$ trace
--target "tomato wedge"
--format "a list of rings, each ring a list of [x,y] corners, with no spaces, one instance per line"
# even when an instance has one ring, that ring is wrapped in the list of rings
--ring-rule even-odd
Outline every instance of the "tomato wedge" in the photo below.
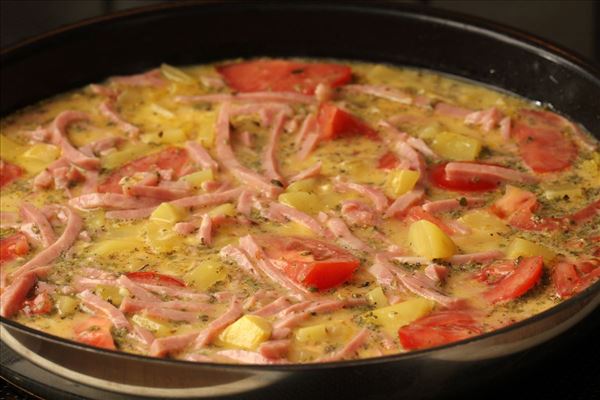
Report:
[[[96,347],[114,350],[116,349],[111,332],[112,323],[108,319],[99,317],[91,317],[74,327],[75,336],[74,338],[76,341]]]
[[[35,315],[48,314],[52,310],[53,304],[52,300],[48,293],[44,292],[45,293],[41,293],[31,300],[28,300],[23,303],[23,311],[28,315]]]
[[[440,311],[420,319],[406,326],[399,329],[398,334],[401,345],[408,350],[416,350],[439,346],[471,337],[480,334],[482,331],[478,324],[468,312],[464,311]]]
[[[597,280],[600,279],[600,269],[599,262],[585,261],[576,263],[566,262],[561,262],[555,265],[552,274],[552,279],[558,296],[565,298],[570,297],[584,290]]]
[[[331,103],[324,103],[320,106],[317,118],[317,124],[321,140],[332,140],[338,137],[345,136],[363,135],[374,140],[378,140],[378,135],[376,131],[360,119],[345,111]]]
[[[348,280],[359,266],[360,261],[350,253],[334,245],[319,240],[299,237],[279,237],[267,235],[259,238],[258,242],[264,249],[268,257],[274,260],[276,265],[280,267],[290,279],[308,288],[314,288],[318,290],[325,290],[339,285]]]
[[[474,278],[478,281],[489,285],[497,282],[504,277],[511,273],[516,269],[516,265],[512,262],[504,262],[499,264],[495,263],[482,268],[479,272],[475,273]]]
[[[147,284],[159,285],[164,286],[175,286],[184,287],[186,286],[185,282],[177,278],[167,275],[149,271],[139,271],[137,272],[132,272],[125,274],[128,278],[135,282]]]
[[[377,168],[380,169],[388,170],[397,168],[401,163],[393,152],[387,152],[378,160],[378,164]]]
[[[240,92],[275,91],[294,91],[310,95],[314,94],[316,87],[321,83],[331,87],[337,87],[348,83],[351,79],[352,72],[350,67],[344,65],[329,63],[307,63],[283,60],[256,60],[219,66],[217,70],[223,77],[228,86]]]
[[[441,163],[432,168],[430,172],[430,181],[436,186],[443,189],[459,192],[482,192],[495,190],[499,185],[498,180],[487,177],[469,177],[471,178],[463,177],[457,177],[450,179],[447,175],[445,169],[447,163]]]
[[[0,263],[8,262],[20,256],[27,254],[29,250],[29,244],[27,238],[25,234],[19,232],[8,237],[4,238],[0,240]]]
[[[131,176],[137,172],[152,172],[160,169],[173,171],[174,179],[177,179],[187,167],[190,160],[187,152],[181,148],[170,147],[157,153],[152,154],[130,162],[122,166],[111,173],[102,184],[99,185],[98,190],[100,192],[122,193],[122,188],[119,183],[123,177]]]
[[[18,178],[23,174],[23,170],[18,166],[10,163],[0,159],[0,187],[3,187]]]
[[[413,206],[408,210],[407,215],[407,219],[412,222],[415,222],[423,219],[428,221],[438,226],[444,232],[449,235],[453,235],[455,232],[449,227],[440,219],[426,211],[420,206]]]
[[[541,256],[523,258],[520,262],[515,270],[497,283],[494,287],[483,294],[484,298],[491,303],[506,302],[517,298],[524,294],[536,285],[540,279],[543,272],[543,260]]]
[[[577,146],[561,132],[565,124],[563,118],[550,112],[530,110],[521,110],[519,114],[520,120],[515,123],[511,132],[518,144],[520,154],[525,163],[536,172],[554,172],[563,170],[571,166],[577,155]]]

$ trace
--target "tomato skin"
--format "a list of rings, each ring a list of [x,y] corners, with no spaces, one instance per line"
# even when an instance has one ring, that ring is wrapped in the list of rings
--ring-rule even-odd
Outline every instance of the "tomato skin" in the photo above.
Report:
[[[590,261],[582,261],[574,263],[570,262],[560,262],[554,266],[552,273],[552,279],[557,295],[562,298],[568,298],[584,290],[600,278],[600,262],[592,260]]]
[[[351,80],[352,74],[351,68],[344,65],[328,63],[306,63],[283,60],[256,60],[217,66],[217,71],[222,75],[228,86],[237,91],[242,92],[273,91],[295,91],[309,95],[314,94],[317,85],[321,83],[333,88],[346,84]]]
[[[444,232],[449,235],[453,235],[454,233],[452,229],[445,224],[442,220],[438,218],[426,211],[420,206],[413,206],[408,210],[407,215],[407,219],[412,222],[415,222],[423,219],[428,221],[438,226]]]
[[[74,327],[74,331],[75,335],[74,340],[91,346],[113,350],[116,349],[111,332],[112,323],[108,319],[99,317],[91,317]]]
[[[151,172],[160,169],[172,169],[174,174],[174,179],[180,177],[182,172],[186,167],[190,160],[187,152],[183,149],[174,147],[169,147],[157,153],[152,154],[127,163],[113,171],[98,188],[98,192],[122,193],[122,188],[119,182],[124,177],[130,176],[138,172]]]
[[[276,265],[292,280],[308,288],[315,288],[319,290],[325,290],[339,285],[348,280],[360,265],[360,261],[350,253],[334,245],[319,240],[297,237],[280,237],[265,235],[258,239],[259,244],[263,247],[268,257],[274,260]]]
[[[401,163],[398,159],[393,152],[387,152],[378,160],[378,164],[377,168],[380,169],[388,170],[397,168]]]
[[[18,178],[23,174],[23,170],[18,166],[10,163],[0,159],[0,187],[3,187]]]
[[[485,267],[475,274],[474,275],[474,279],[480,282],[485,283],[489,285],[499,281],[501,279],[507,275],[511,273],[516,269],[516,265],[512,262],[505,262],[498,264],[492,264]]]
[[[0,240],[0,263],[4,263],[12,260],[20,256],[27,254],[29,250],[29,244],[26,235],[20,232]]]
[[[464,311],[440,311],[415,321],[407,326],[399,329],[398,334],[401,345],[408,350],[417,350],[439,346],[471,337],[480,334],[482,331],[478,324],[468,312]]]
[[[45,292],[41,293],[34,298],[30,300],[25,301],[22,308],[25,313],[30,316],[33,315],[39,315],[46,314],[50,313],[53,307],[53,303],[51,297]]]
[[[132,272],[125,274],[128,278],[135,282],[141,283],[158,285],[165,286],[175,286],[184,287],[186,286],[185,282],[177,278],[171,276],[149,271],[139,271],[137,272]]]
[[[343,110],[329,102],[321,104],[317,117],[317,124],[320,135],[320,140],[332,140],[338,137],[344,136],[363,135],[371,139],[375,140],[379,139],[377,132],[368,125],[362,120]]]
[[[447,163],[441,163],[432,168],[430,172],[430,181],[436,186],[443,189],[459,192],[483,192],[495,190],[499,186],[499,182],[496,180],[491,180],[488,178],[482,178],[476,179],[472,178],[454,179],[449,179],[446,174],[445,169]]]
[[[543,272],[543,258],[539,256],[523,258],[520,262],[515,270],[497,283],[494,287],[483,294],[483,297],[492,304],[509,301],[517,298],[524,294],[537,284],[541,277]]]

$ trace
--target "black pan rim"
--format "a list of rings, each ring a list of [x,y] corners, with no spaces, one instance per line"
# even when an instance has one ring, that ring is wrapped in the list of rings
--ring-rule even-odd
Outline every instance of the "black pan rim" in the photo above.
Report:
[[[450,11],[428,8],[420,5],[398,4],[383,1],[339,3],[303,2],[284,1],[280,2],[266,1],[251,4],[241,1],[232,1],[220,2],[212,0],[194,0],[190,1],[179,1],[136,8],[98,17],[91,18],[50,31],[27,39],[0,51],[0,64],[8,63],[12,57],[18,58],[25,55],[19,54],[33,47],[46,45],[61,37],[98,24],[108,23],[112,21],[156,14],[163,12],[198,7],[221,9],[249,6],[263,8],[273,11],[278,9],[295,10],[320,9],[324,11],[341,9],[360,12],[401,15],[412,18],[430,21],[434,23],[449,25],[466,30],[471,30],[483,35],[518,46],[543,57],[552,57],[555,63],[567,64],[600,87],[600,66],[561,46],[523,31],[481,18]],[[45,333],[0,316],[0,323],[33,336],[79,350],[111,356],[169,365],[206,367],[243,372],[260,371],[286,372],[338,368],[357,367],[375,364],[397,362],[429,355],[452,348],[469,344],[511,331],[550,317],[559,313],[576,303],[581,303],[600,293],[600,280],[582,292],[541,313],[503,328],[464,340],[433,348],[366,359],[305,364],[253,365],[196,362],[173,359],[158,358],[97,348]]]

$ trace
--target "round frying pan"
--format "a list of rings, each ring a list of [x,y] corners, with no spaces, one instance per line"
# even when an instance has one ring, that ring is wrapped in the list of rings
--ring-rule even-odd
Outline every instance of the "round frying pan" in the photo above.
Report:
[[[552,106],[600,137],[600,75],[597,67],[562,49],[525,34],[488,22],[447,12],[428,10],[402,5],[371,3],[332,4],[294,3],[239,3],[185,2],[140,9],[86,21],[30,40],[2,52],[0,112],[4,115],[49,96],[115,75],[139,72],[165,62],[176,65],[202,63],[237,57],[276,56],[301,56],[351,59],[427,68],[488,84]],[[134,395],[151,398],[185,398],[240,394],[261,396],[300,392],[309,397],[334,396],[342,391],[359,397],[384,398],[392,397],[427,398],[465,388],[475,381],[480,384],[508,369],[519,354],[557,336],[591,313],[600,304],[600,281],[584,292],[541,314],[497,331],[439,348],[372,359],[305,365],[252,366],[199,363],[145,357],[98,349],[57,338],[1,318],[1,338],[13,351],[42,368],[83,385],[113,393],[116,399]]]

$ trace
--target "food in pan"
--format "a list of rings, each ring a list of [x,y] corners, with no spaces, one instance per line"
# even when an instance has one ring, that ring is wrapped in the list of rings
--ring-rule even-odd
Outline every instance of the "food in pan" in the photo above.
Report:
[[[2,228],[1,235],[1,315],[30,327],[96,347],[184,360],[235,363],[303,363],[374,357],[440,346],[502,328],[541,312],[586,289],[600,277],[600,157],[596,141],[575,122],[527,100],[474,84],[426,71],[363,63],[310,60],[254,59],[182,68],[167,65],[139,75],[121,76],[49,99],[3,118],[1,141]]]

